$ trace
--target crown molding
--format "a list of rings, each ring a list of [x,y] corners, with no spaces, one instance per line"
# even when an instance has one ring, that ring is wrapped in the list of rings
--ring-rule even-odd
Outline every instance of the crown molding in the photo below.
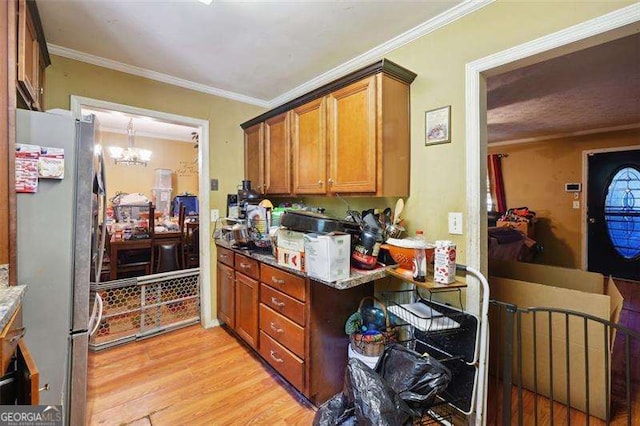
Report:
[[[166,74],[112,60],[56,45],[48,43],[47,46],[50,53],[67,58],[122,72],[193,90],[262,107],[269,107],[270,103],[267,101],[232,92],[183,79]]]
[[[421,37],[447,25],[494,2],[496,0],[466,0],[452,8],[399,35],[340,65],[269,101],[270,107],[273,108],[278,106],[337,79],[383,58],[386,54],[407,44]]]
[[[50,53],[67,58],[122,72],[201,92],[234,100],[266,108],[272,108],[303,95],[308,92],[381,59],[386,54],[425,35],[449,24],[494,2],[496,0],[466,0],[461,3],[435,17],[348,61],[316,77],[303,84],[268,101],[213,87],[150,70],[49,43],[47,45]]]
[[[488,147],[495,147],[513,145],[532,143],[556,139],[562,139],[572,137],[585,136],[595,134],[607,133],[621,131],[636,129],[640,128],[640,122],[631,124],[608,127],[585,130],[579,131],[558,133],[549,135],[509,140],[494,142],[488,142]]]
[[[189,143],[195,146],[195,143],[191,137],[168,137],[165,135],[159,133],[139,131],[137,129],[135,132],[135,137],[145,137],[155,139],[160,139],[170,141],[185,143]],[[126,130],[121,129],[113,127],[108,127],[101,124],[101,130],[104,132],[122,135],[126,135],[128,134]]]

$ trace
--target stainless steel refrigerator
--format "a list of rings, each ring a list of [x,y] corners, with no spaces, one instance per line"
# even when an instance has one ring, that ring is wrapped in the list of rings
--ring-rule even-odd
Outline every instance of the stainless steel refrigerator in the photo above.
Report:
[[[17,276],[19,283],[28,285],[23,302],[23,318],[26,329],[25,338],[40,372],[40,385],[49,389],[40,391],[40,404],[63,405],[65,422],[74,425],[85,424],[87,381],[87,366],[89,331],[95,323],[95,312],[90,313],[90,279],[100,267],[102,250],[97,242],[100,206],[105,197],[102,160],[93,150],[97,127],[92,116],[77,121],[68,112],[46,113],[17,110],[17,142],[64,149],[64,179],[40,179],[36,194],[17,194],[18,225],[17,230]]]

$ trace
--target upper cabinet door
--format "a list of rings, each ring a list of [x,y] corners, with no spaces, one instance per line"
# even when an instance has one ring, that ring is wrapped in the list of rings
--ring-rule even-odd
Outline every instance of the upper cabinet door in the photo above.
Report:
[[[265,139],[264,162],[264,182],[266,186],[264,193],[269,194],[291,194],[291,161],[290,148],[291,144],[290,131],[290,113],[288,112],[274,117],[265,122]]]
[[[349,85],[329,95],[328,100],[329,163],[329,191],[340,193],[376,192],[376,150],[376,84],[375,75]]]
[[[39,59],[40,51],[36,31],[31,13],[27,7],[26,0],[18,0],[18,44],[17,79],[22,89],[25,93],[30,103],[29,107],[37,109],[38,105],[39,95],[38,91],[40,66]]]
[[[263,123],[259,123],[245,130],[245,179],[250,180],[253,189],[261,193],[264,193],[264,186],[265,186],[263,178],[264,174],[264,153],[263,143],[264,139],[263,134]]]
[[[293,179],[293,193],[298,194],[325,194],[327,190],[326,172],[327,168],[326,121],[326,98],[321,98],[296,108],[292,111]]]

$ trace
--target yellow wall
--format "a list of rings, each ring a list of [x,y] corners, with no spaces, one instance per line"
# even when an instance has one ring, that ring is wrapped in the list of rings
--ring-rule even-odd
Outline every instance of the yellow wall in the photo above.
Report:
[[[160,168],[172,170],[171,182],[172,196],[186,192],[198,195],[198,164],[193,160],[197,158],[197,152],[193,143],[181,141],[139,136],[135,136],[135,147],[152,151],[151,160],[147,166],[131,166],[116,164],[108,158],[108,146],[128,147],[128,135],[102,131],[101,136],[101,143],[104,148],[107,159],[105,163],[107,194],[110,200],[117,192],[128,193],[141,193],[151,199],[152,195],[151,189],[155,186],[155,169]]]
[[[48,108],[70,108],[70,95],[75,95],[196,118],[209,121],[210,141],[202,141],[209,144],[211,178],[219,178],[219,191],[210,192],[210,208],[218,208],[222,212],[226,210],[226,193],[237,191],[236,187],[243,178],[243,133],[239,124],[263,112],[262,108],[186,89],[53,55],[52,64],[47,70],[46,104]],[[211,288],[212,316],[216,317],[216,299],[215,268],[211,268]],[[210,263],[215,266],[215,248],[212,248]]]
[[[572,268],[581,268],[581,209],[573,209],[574,195],[564,191],[564,183],[579,182],[585,184],[582,180],[582,171],[583,151],[602,148],[640,145],[640,129],[559,139],[523,144],[489,147],[489,153],[502,153],[510,155],[502,160],[507,204],[508,208],[526,206],[535,211],[538,219],[535,228],[535,239],[545,248],[536,262]],[[580,203],[586,202],[586,193],[580,193]]]
[[[465,64],[629,5],[633,1],[603,1],[575,2],[497,1],[476,12],[389,53],[386,57],[419,74],[411,88],[411,142],[412,146],[411,195],[406,204],[405,216],[412,230],[423,228],[428,239],[450,238],[458,244],[459,262],[465,263],[466,249],[465,236],[452,236],[447,233],[447,211],[466,212],[465,139]],[[220,178],[221,190],[212,194],[211,206],[224,209],[226,192],[235,192],[243,173],[242,138],[240,123],[259,114],[261,109],[145,79],[53,56],[53,64],[47,71],[47,106],[69,108],[69,95],[73,94],[211,120],[211,176]],[[445,105],[452,105],[452,144],[424,147],[424,112]],[[215,300],[215,285],[211,291]]]
[[[406,205],[405,211],[412,230],[422,228],[429,240],[448,238],[457,243],[459,261],[464,264],[466,256],[465,236],[449,235],[447,231],[447,212],[463,212],[466,224],[465,125],[465,64],[560,30],[623,7],[633,2],[497,1],[480,10],[390,53],[386,57],[419,74],[411,87],[411,136],[412,140],[411,195]],[[448,144],[424,147],[425,122],[424,115],[426,111],[445,105],[452,105],[452,142]]]

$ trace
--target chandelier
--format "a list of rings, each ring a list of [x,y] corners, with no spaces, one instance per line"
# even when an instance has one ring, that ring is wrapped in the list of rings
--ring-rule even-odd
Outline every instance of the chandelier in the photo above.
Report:
[[[133,124],[133,118],[131,118],[127,126],[128,146],[125,148],[113,146],[109,147],[110,156],[114,160],[115,164],[132,165],[139,165],[146,166],[150,160],[152,152],[150,150],[142,149],[134,147],[134,138],[135,132]]]

